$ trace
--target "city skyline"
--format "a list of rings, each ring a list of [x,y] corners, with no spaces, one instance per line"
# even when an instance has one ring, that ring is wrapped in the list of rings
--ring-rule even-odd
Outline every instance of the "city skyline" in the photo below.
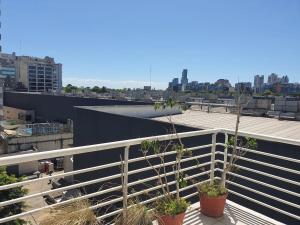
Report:
[[[182,68],[187,68],[189,72],[189,80],[195,80],[203,82],[214,82],[220,78],[228,78],[232,84],[241,81],[248,81],[253,82],[253,77],[259,73],[267,76],[273,72],[282,75],[288,75],[291,82],[300,82],[300,67],[297,61],[300,57],[300,31],[296,28],[300,27],[300,1],[255,1],[247,2],[231,1],[212,3],[193,1],[186,3],[178,1],[169,1],[163,2],[153,1],[143,4],[137,1],[115,4],[107,2],[92,1],[88,4],[75,3],[71,5],[66,1],[48,1],[38,2],[31,0],[25,2],[3,0],[2,5],[2,40],[3,52],[9,53],[15,52],[19,55],[30,55],[41,57],[48,55],[56,59],[63,64],[63,85],[70,83],[80,86],[102,85],[114,88],[131,87],[142,87],[150,84],[150,66],[152,87],[165,89],[172,78],[180,75]],[[18,26],[21,19],[24,24],[31,24],[34,20],[35,26]]]

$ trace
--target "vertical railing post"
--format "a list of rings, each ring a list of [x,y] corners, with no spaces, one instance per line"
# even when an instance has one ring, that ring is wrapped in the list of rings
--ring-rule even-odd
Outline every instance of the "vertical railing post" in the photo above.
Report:
[[[211,165],[210,170],[211,168],[210,175],[210,184],[213,184],[214,182],[214,178],[215,178],[214,174],[215,166],[215,158],[216,142],[216,138],[217,134],[215,132],[212,136],[212,141],[211,154],[212,152],[211,159]]]
[[[124,150],[124,154],[123,171],[123,176],[122,174],[123,180],[122,185],[123,185],[122,189],[123,193],[123,221],[126,222],[127,220],[127,215],[128,197],[128,166],[129,154],[129,150],[130,146],[126,146]]]
[[[228,135],[229,134],[225,133],[225,141],[224,152],[223,167],[223,174],[224,176],[222,180],[222,186],[225,187],[226,181],[226,176],[225,171],[227,166],[228,150]]]

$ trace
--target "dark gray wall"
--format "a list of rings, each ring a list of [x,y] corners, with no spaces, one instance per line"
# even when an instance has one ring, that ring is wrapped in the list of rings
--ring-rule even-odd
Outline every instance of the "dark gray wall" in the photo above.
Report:
[[[4,106],[12,107],[30,110],[34,110],[35,112],[36,122],[42,122],[51,121],[64,122],[68,119],[73,119],[74,115],[73,106],[90,106],[113,105],[142,105],[147,104],[142,102],[124,101],[117,100],[103,99],[92,98],[76,97],[60,96],[35,94],[12,92],[4,92],[4,96],[3,100],[4,102]]]
[[[102,143],[156,135],[166,134],[170,128],[169,124],[159,122],[147,119],[136,118],[111,114],[78,108],[75,109],[74,130],[74,145],[78,146]],[[118,161],[123,153],[123,149],[115,149],[108,151],[91,153],[78,155],[74,157],[74,170]],[[258,150],[271,153],[300,159],[299,147],[283,144],[266,142],[258,140]],[[278,220],[288,224],[293,224],[295,220],[266,208],[243,199],[232,194],[228,194],[230,199],[240,204]],[[233,178],[232,180],[247,187],[264,192],[295,203],[300,205],[300,199],[273,190],[242,179]],[[300,210],[285,205],[261,196],[250,191],[246,191],[240,188],[234,186],[230,186],[231,189],[265,203],[296,214],[300,215]],[[299,186],[293,185],[250,172],[239,170],[239,174],[296,192],[300,193]],[[300,182],[300,175],[296,175],[267,167],[239,160],[237,164]],[[120,168],[117,167],[95,172],[76,176],[76,180],[81,181],[85,181],[101,177],[120,173]],[[211,136],[207,135],[202,137],[190,138],[183,140],[186,147],[192,147],[211,143]],[[248,153],[245,157],[274,164],[274,159],[269,157]],[[130,176],[130,182],[155,174],[152,171]],[[292,168],[299,171],[299,165],[278,160],[275,163],[285,167]],[[137,146],[132,146],[130,152],[130,158],[138,157],[142,156]],[[130,170],[146,167],[147,163],[143,161],[130,166]],[[96,185],[92,185],[86,189],[89,192],[97,191],[104,183]],[[177,126],[177,131],[182,132],[196,130],[192,128],[183,126]],[[194,155],[202,154],[210,152],[210,148],[199,151]],[[183,167],[195,165],[195,161],[183,164]],[[224,135],[218,135],[218,141],[224,142]],[[199,170],[192,170],[187,174],[192,175],[199,172]],[[140,190],[146,186],[134,186],[135,190]],[[198,201],[197,197],[189,200],[194,203]],[[113,182],[120,185],[120,179],[113,180]],[[210,160],[209,158],[204,158],[200,163]],[[207,178],[206,176],[198,179],[203,180]],[[170,157],[166,160],[175,160]],[[218,158],[223,159],[219,154]],[[117,196],[122,193],[116,193]],[[190,191],[183,194],[191,193]],[[208,170],[208,167],[203,169]]]
[[[167,134],[171,128],[169,124],[159,122],[147,119],[136,118],[99,112],[95,111],[78,108],[75,109],[74,130],[74,145],[77,146],[102,143],[128,139],[158,135]],[[120,162],[120,155],[123,155],[123,149],[113,149],[108,151],[107,151],[82,154],[74,156],[74,169],[76,170],[88,167],[93,166],[116,162]],[[75,176],[75,181],[85,181],[111,175],[120,174],[120,167],[115,167]],[[105,182],[90,186],[86,188],[86,192],[94,192],[102,188],[106,189],[112,186],[120,185],[121,183],[120,179],[115,179],[108,184]],[[208,134],[207,136],[185,139],[183,143],[187,146],[194,146],[201,143],[211,143],[211,138]],[[155,176],[153,169],[145,172],[129,176],[129,182],[131,182],[151,176]],[[130,171],[150,166],[143,160],[129,165],[129,169]],[[130,158],[143,157],[138,147],[138,146],[130,146]],[[176,126],[177,132],[183,132],[196,130],[192,128],[181,126]],[[144,185],[137,185],[133,187],[135,191],[145,190],[146,186]],[[193,155],[195,155],[210,151],[210,149],[204,149]],[[153,182],[147,182],[147,185],[157,186],[156,180]],[[192,174],[199,173],[199,169],[188,171]],[[183,167],[192,166],[191,162],[183,164]],[[114,196],[121,196],[122,192],[114,192]],[[174,160],[174,156],[166,158],[166,161]],[[190,190],[184,194],[190,194],[196,190]],[[209,160],[209,157],[200,161],[200,163]],[[172,168],[170,166],[168,170],[169,172]],[[155,164],[155,159],[151,161]],[[116,207],[121,205],[115,204]],[[143,200],[142,196],[139,200]]]

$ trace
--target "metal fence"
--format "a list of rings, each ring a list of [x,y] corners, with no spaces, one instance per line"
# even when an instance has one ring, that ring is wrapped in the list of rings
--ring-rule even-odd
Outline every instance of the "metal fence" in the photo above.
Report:
[[[152,167],[144,164],[145,157],[130,158],[133,145],[139,147],[144,140],[155,140],[160,142],[177,139],[179,137],[183,140],[187,138],[199,138],[203,136],[210,136],[212,142],[198,146],[189,146],[188,150],[197,153],[181,160],[189,165],[182,168],[184,172],[195,171],[184,179],[188,181],[195,179],[199,181],[180,189],[181,197],[188,199],[196,197],[198,193],[195,187],[200,184],[211,179],[220,179],[220,175],[231,153],[227,148],[228,136],[233,135],[234,131],[218,129],[187,132],[176,135],[165,135],[134,139],[65,149],[49,151],[9,157],[0,158],[0,166],[7,166],[37,160],[76,155],[86,153],[109,151],[122,148],[122,161],[117,157],[113,163],[99,165],[82,169],[42,177],[30,180],[25,180],[17,183],[0,186],[0,191],[22,186],[34,185],[47,180],[62,178],[91,173],[96,174],[99,170],[116,171],[113,175],[98,177],[54,189],[44,190],[11,200],[0,202],[0,208],[13,204],[39,198],[55,193],[96,185],[98,187],[78,197],[59,202],[52,205],[44,205],[40,207],[27,209],[18,215],[12,215],[5,218],[0,218],[1,223],[33,215],[38,212],[79,200],[96,198],[102,201],[94,201],[91,209],[96,210],[115,205],[112,209],[104,214],[99,213],[99,219],[103,220],[116,215],[122,211],[123,206],[127,204],[123,197],[124,195],[130,198],[142,196],[142,204],[149,204],[161,196],[145,197],[145,193],[154,192],[160,189],[160,185],[145,187],[134,192],[129,191],[134,186],[157,181],[157,176],[146,172],[153,171]],[[246,173],[230,172],[229,176],[237,178],[237,180],[228,180],[229,193],[248,202],[252,202],[276,213],[300,221],[299,209],[300,193],[300,159],[288,157],[252,149],[243,148],[242,150],[252,156],[245,155],[239,156],[242,163],[236,164],[240,171],[246,171]],[[240,132],[239,137],[251,137],[259,140],[296,146],[300,147],[300,141]],[[125,186],[118,184],[112,185],[108,188],[101,188],[107,183],[112,183],[123,178]],[[275,185],[273,180],[294,186],[292,190]],[[168,171],[166,176],[170,176],[169,185],[175,185],[174,171]],[[279,174],[260,169],[261,166],[284,172]],[[251,177],[247,173],[251,173],[267,178],[262,180]],[[289,207],[279,207],[275,204],[270,204],[265,198]],[[260,160],[260,156],[274,159],[271,163]],[[295,165],[290,168],[283,166],[280,161]],[[176,161],[170,160],[163,166],[172,166]],[[169,156],[176,155],[175,150],[164,153]],[[131,170],[131,166],[141,163],[141,167]],[[251,183],[263,188],[263,192],[258,188],[251,188]],[[155,159],[157,155],[148,155],[146,159]],[[283,193],[287,198],[280,197],[277,192]],[[119,169],[123,164],[124,172],[123,175]],[[194,163],[194,160],[201,160],[199,164]],[[198,170],[198,168],[209,168],[203,171]],[[163,165],[157,164],[153,167],[158,168]],[[273,195],[268,189],[276,191]],[[120,195],[114,195],[115,192],[120,192]],[[252,158],[255,154],[259,158]],[[254,194],[262,198],[253,197]],[[115,197],[106,198],[111,195]],[[251,192],[248,196],[247,191]]]

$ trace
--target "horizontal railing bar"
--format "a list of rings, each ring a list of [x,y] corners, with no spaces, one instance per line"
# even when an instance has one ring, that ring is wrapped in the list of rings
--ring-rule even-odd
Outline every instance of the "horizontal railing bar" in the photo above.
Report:
[[[244,151],[253,153],[266,156],[275,158],[296,163],[300,163],[300,160],[298,159],[296,159],[292,158],[279,155],[269,153],[255,150],[247,148],[239,147],[236,148],[243,151]],[[226,145],[222,143],[219,144],[225,147]]]
[[[202,130],[196,131],[186,132],[175,134],[171,134],[155,136],[134,139],[112,142],[85,146],[54,150],[46,151],[28,154],[19,155],[15,156],[1,157],[0,160],[0,165],[2,166],[13,165],[21,163],[35,161],[49,158],[53,158],[73,155],[92,152],[101,151],[118,148],[129,146],[138,145],[145,141],[155,141],[153,140],[161,141],[172,140],[180,138],[186,138],[190,137],[201,136],[220,132],[219,129],[210,129],[208,130]]]
[[[86,199],[98,196],[104,194],[122,189],[121,185],[105,190],[103,190],[89,194],[78,197],[61,202],[46,206],[28,211],[8,217],[0,219],[0,223],[2,223],[17,219],[25,216],[28,215],[39,212],[39,211],[47,209],[56,207],[62,205],[74,202],[82,199]],[[117,201],[116,199],[103,203],[100,207],[117,202],[123,200],[121,196]],[[205,171],[205,172],[198,174],[193,175],[186,178],[187,180],[190,179],[210,173],[210,171]],[[140,180],[128,184],[128,186],[131,186],[145,182]],[[184,170],[184,171],[192,169],[196,166],[190,166],[192,167],[182,169]],[[172,172],[168,173],[168,176],[175,173],[173,170]],[[168,185],[171,185],[175,183],[175,181],[171,182],[169,182]],[[157,176],[153,176],[152,179],[157,179]],[[145,192],[145,190],[144,190],[139,193],[141,194]],[[89,208],[93,209],[97,209],[92,206]],[[158,190],[161,186],[156,186]],[[53,189],[56,190],[58,189]]]
[[[173,185],[177,182],[176,181],[172,181],[167,184],[160,185],[153,187],[137,192],[133,193],[128,195],[128,198],[132,198],[149,192],[159,189],[168,185],[168,186]],[[119,198],[112,200],[108,202],[97,204],[91,207],[92,210],[94,210],[101,207],[117,202],[122,201],[123,199],[123,197],[119,197]],[[209,173],[211,171],[208,171],[198,174],[186,177],[185,179],[188,180],[192,179],[195,177],[202,176]],[[195,185],[199,185],[199,183],[191,185],[187,186],[189,187],[181,188],[180,191],[183,191],[191,188],[195,186]]]
[[[100,195],[114,191],[121,190],[122,186],[119,186],[104,190],[103,190],[89,194],[74,198],[66,200],[66,201],[59,202],[51,205],[47,205],[39,208],[33,209],[29,211],[22,212],[22,213],[3,218],[0,219],[0,223],[8,222],[17,219],[22,218],[22,217],[36,213],[40,211],[53,208],[63,205],[78,201],[85,199],[87,199]]]
[[[92,167],[74,171],[67,172],[65,173],[52,175],[30,180],[21,181],[16,183],[0,186],[0,191],[10,189],[15,187],[19,187],[25,185],[50,179],[52,179],[70,176],[88,172],[90,172],[103,169],[122,165],[122,164],[121,160],[120,162],[111,163],[103,165]],[[212,144],[208,144],[208,145],[199,146],[190,148],[186,148],[187,151],[192,151],[210,147],[212,146]],[[145,160],[145,157],[139,157],[137,158],[131,159],[127,162],[131,163],[143,160]],[[159,155],[163,155],[164,154],[158,154],[156,155],[151,155],[147,156],[147,159],[154,158],[155,158]],[[176,153],[176,151],[169,151],[171,152],[166,152],[164,155],[171,155]]]
[[[236,156],[237,159],[239,159],[250,162],[265,166],[271,167],[277,169],[287,172],[293,173],[298,175],[299,173],[300,172],[292,169],[291,169],[283,167],[268,163],[259,161],[257,160],[251,159],[241,156]],[[228,156],[232,156],[232,154],[228,154]],[[222,154],[221,152],[220,154]]]
[[[13,199],[2,202],[0,202],[0,207],[1,207],[5,206],[24,201],[31,198],[39,197],[47,195],[52,193],[73,189],[80,187],[87,186],[92,184],[99,183],[105,181],[110,180],[121,177],[121,174],[118,174],[107,177],[100,178],[84,182],[78,183],[80,184],[75,184],[55,189],[42,192]],[[145,168],[138,169],[128,172],[128,175],[136,174],[137,173],[142,172],[153,169],[154,168],[158,168],[162,166],[162,164],[159,164],[159,165],[152,166],[154,167],[149,166]],[[193,160],[195,158],[200,158],[207,157],[206,155],[202,155],[188,158],[187,159],[183,159],[182,162],[187,161]],[[172,165],[176,162],[174,161],[170,162],[163,164],[166,166]],[[199,167],[203,165],[198,165]]]
[[[245,190],[247,190],[254,193],[258,194],[265,197],[279,202],[296,208],[299,208],[299,205],[276,197],[265,193],[254,189],[252,188],[250,188],[240,184],[227,180],[226,183],[228,183],[234,185],[234,186],[239,187]]]
[[[253,169],[238,165],[236,165],[234,166],[240,169],[255,173],[268,177],[278,180],[291,184],[298,186],[300,186],[300,183],[289,179],[284,178],[277,176],[264,172]]]
[[[231,193],[236,195],[242,198],[246,199],[255,203],[263,206],[270,209],[283,214],[296,219],[299,220],[300,220],[300,216],[295,215],[290,213],[277,208],[269,205],[265,203],[261,202],[249,197],[236,192],[229,189],[228,191]]]
[[[152,176],[154,177],[147,178],[133,182],[128,184],[129,187],[132,186],[142,183],[150,181],[157,179],[157,176]],[[195,166],[193,166],[182,169],[180,170],[183,172],[194,169],[197,169],[199,166],[197,165]],[[162,175],[162,177],[173,175],[176,173],[173,171],[171,172],[165,174],[167,175]],[[204,166],[212,164],[209,161],[208,163],[204,163],[200,165],[200,166]],[[211,172],[209,171],[211,170],[207,171],[205,172]],[[194,176],[198,175],[200,174],[197,174]]]
[[[101,221],[102,220],[108,218],[117,214],[121,213],[123,209],[120,209],[116,210],[112,212],[106,214],[97,218],[97,219]],[[185,199],[191,198],[192,197],[199,194],[197,193],[199,192],[194,192],[196,193],[193,193],[183,197]],[[141,202],[140,204],[146,204],[145,202]],[[153,210],[152,208],[151,211]],[[205,180],[204,182],[206,182]]]
[[[300,142],[299,140],[284,138],[274,137],[276,136],[264,135],[260,134],[251,132],[245,132],[239,131],[238,134],[238,136],[246,137],[250,137],[256,139],[272,142],[282,143],[291,145],[300,146]],[[225,133],[233,135],[235,135],[235,131],[234,130],[226,129],[220,129],[219,133]]]
[[[300,194],[295,192],[290,191],[286,189],[281,188],[273,185],[262,182],[251,178],[240,175],[235,173],[229,172],[227,173],[237,177],[250,181],[254,183],[259,184],[266,187],[280,191],[290,195],[292,195],[300,198]],[[220,169],[219,169],[217,170],[224,171]]]
[[[168,151],[168,152],[157,154],[148,155],[132,159],[129,160],[128,163],[131,163],[145,160],[145,158],[148,159],[156,158],[160,156],[166,156],[176,154],[176,151]],[[208,145],[199,146],[190,148],[185,148],[186,151],[193,151],[201,149],[208,148],[212,146],[212,144],[208,144]]]
[[[102,220],[106,218],[110,217],[117,214],[118,213],[122,212],[122,209],[120,209],[115,211],[114,211],[108,214],[98,217],[98,219],[102,219]],[[162,198],[165,196],[161,195],[163,196],[158,196],[144,201],[140,202],[140,204],[144,204],[144,205],[154,201],[160,198]],[[193,193],[183,197],[185,199],[192,197],[198,194],[198,192],[194,192],[196,193]],[[209,181],[209,179],[206,180],[198,183],[195,185],[199,185],[205,182]],[[173,194],[174,194],[177,192],[175,191],[170,192]],[[181,188],[179,191],[183,191]]]
[[[93,167],[77,170],[63,173],[59,174],[50,175],[43,177],[35,179],[22,181],[20,182],[10,184],[6,185],[0,186],[0,191],[16,187],[21,187],[19,186],[27,185],[33,183],[40,182],[45,180],[54,179],[58,178],[71,176],[94,171],[108,168],[122,165],[122,164],[121,160],[120,162],[111,163]]]
[[[39,197],[51,194],[51,193],[60,192],[81,187],[86,186],[97,183],[103,182],[105,181],[114,179],[119,178],[123,175],[119,174],[116,174],[108,177],[104,177],[88,181],[63,187],[51,190],[41,192],[30,195],[25,196],[18,198],[0,202],[0,207],[1,207],[24,201],[32,198]]]
[[[149,166],[147,167],[134,170],[128,172],[128,175],[130,175],[142,172],[153,169],[154,168],[156,169],[161,167],[164,166],[168,166],[175,165],[173,164],[177,161],[170,161],[172,162],[163,163],[165,164],[160,164],[153,166]],[[211,153],[209,153],[201,155],[188,158],[180,160],[182,161],[180,162],[185,162],[197,159],[208,157]],[[207,164],[211,164],[211,162],[207,162],[209,163],[204,163]],[[199,167],[203,165],[198,165]]]

